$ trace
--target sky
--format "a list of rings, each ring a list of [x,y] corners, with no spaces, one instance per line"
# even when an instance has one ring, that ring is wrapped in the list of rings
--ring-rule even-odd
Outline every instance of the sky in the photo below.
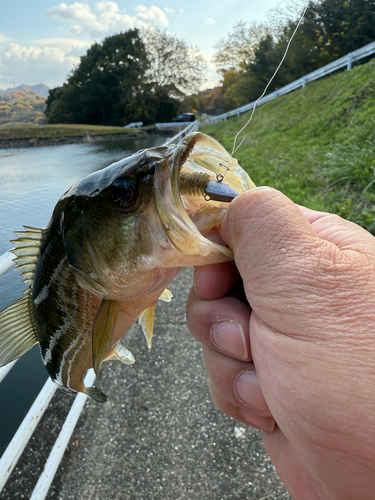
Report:
[[[0,0],[0,89],[5,89],[23,84],[32,85],[43,83],[50,88],[62,85],[73,68],[79,63],[79,59],[94,42],[100,42],[106,37],[131,28],[141,28],[149,24],[167,30],[169,34],[177,37],[199,49],[207,61],[207,80],[202,88],[212,87],[219,82],[219,77],[212,62],[215,44],[227,35],[238,21],[261,22],[266,20],[268,11],[280,4],[280,0],[187,0],[183,1],[165,0],[140,1],[135,0],[99,1],[92,0],[69,2],[61,2],[53,0]]]

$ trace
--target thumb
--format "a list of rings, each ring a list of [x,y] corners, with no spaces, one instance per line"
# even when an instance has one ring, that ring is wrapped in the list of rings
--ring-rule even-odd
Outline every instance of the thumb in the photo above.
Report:
[[[266,187],[259,187],[244,193],[231,202],[225,219],[221,227],[221,235],[223,239],[234,251],[235,261],[243,279],[257,280],[260,276],[272,275],[272,269],[277,268],[277,274],[282,273],[288,263],[300,257],[306,259],[306,251],[311,252],[311,248],[317,244],[317,235],[305,216],[293,202],[280,192],[272,188]]]
[[[342,313],[343,304],[349,309],[353,299],[353,288],[363,284],[364,279],[363,266],[365,258],[363,252],[350,250],[345,255],[336,242],[319,237],[314,228],[314,224],[322,225],[324,217],[319,217],[311,224],[298,206],[281,193],[275,189],[262,187],[251,190],[236,198],[230,205],[221,229],[221,237],[233,250],[235,263],[243,280],[246,296],[257,318],[275,330],[294,335],[299,335],[301,331],[306,331],[306,316],[313,318],[320,318],[320,322],[313,321],[310,328],[318,331],[324,321],[335,311],[339,318]],[[336,239],[345,240],[337,237],[337,227],[350,235],[354,225],[342,226],[342,219],[337,217],[329,221]],[[319,227],[319,231],[327,232],[326,228]]]

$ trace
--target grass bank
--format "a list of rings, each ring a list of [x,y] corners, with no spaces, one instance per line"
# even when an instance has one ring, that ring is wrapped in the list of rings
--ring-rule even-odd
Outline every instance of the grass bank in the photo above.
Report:
[[[368,63],[309,84],[306,88],[278,98],[258,108],[251,123],[245,131],[245,141],[235,155],[257,185],[270,185],[282,191],[294,201],[319,210],[331,211],[356,222],[375,234],[375,58]],[[214,136],[231,152],[234,136],[251,116],[247,113],[238,118],[231,118],[225,122],[203,128],[204,132]]]
[[[81,125],[69,124],[65,125],[61,124],[55,125],[43,125],[22,124],[18,125],[4,125],[0,126],[0,140],[29,139],[57,139],[69,137],[81,137],[86,135],[86,130],[91,136],[102,135],[115,135],[119,134],[126,135],[132,135],[139,133],[139,129],[126,129],[122,127],[99,126],[91,125]]]

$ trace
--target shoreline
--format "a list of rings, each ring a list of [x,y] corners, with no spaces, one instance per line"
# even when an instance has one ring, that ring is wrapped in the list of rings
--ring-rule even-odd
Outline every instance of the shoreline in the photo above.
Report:
[[[145,131],[132,134],[103,134],[79,136],[71,136],[52,138],[35,137],[25,138],[0,139],[0,149],[20,148],[31,147],[36,147],[54,145],[61,145],[79,143],[85,143],[98,142],[106,140],[124,140],[141,138],[145,138],[149,135]]]

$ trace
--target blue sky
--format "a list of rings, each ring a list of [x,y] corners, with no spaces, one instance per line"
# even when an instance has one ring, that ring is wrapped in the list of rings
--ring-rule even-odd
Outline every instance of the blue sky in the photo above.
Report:
[[[211,61],[215,44],[229,32],[238,21],[265,21],[269,10],[280,4],[280,0],[187,0],[183,1],[167,0],[138,1],[134,0],[100,1],[91,0],[70,2],[62,2],[51,0],[0,0],[0,90],[24,83],[30,85],[43,83],[52,88],[63,83],[71,70],[79,61],[79,56],[84,55],[91,44],[95,41],[99,42],[105,37],[130,28],[139,27],[149,24],[165,29],[171,34],[188,42],[199,49],[206,59],[208,66],[206,87],[212,86],[220,80]]]

